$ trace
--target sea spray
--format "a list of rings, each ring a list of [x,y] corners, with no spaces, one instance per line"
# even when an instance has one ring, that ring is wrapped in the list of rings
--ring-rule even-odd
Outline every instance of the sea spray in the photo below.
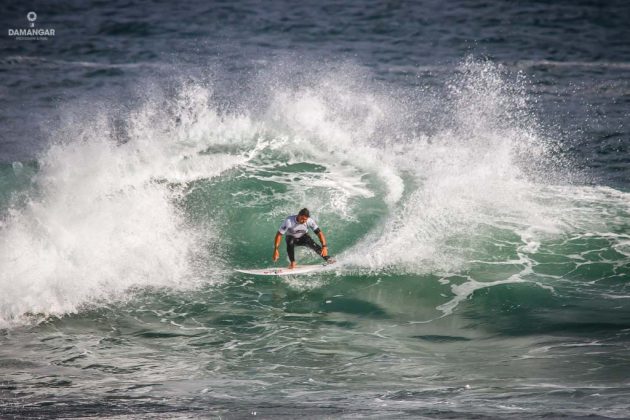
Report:
[[[71,110],[64,124],[52,135],[50,148],[41,155],[30,198],[10,208],[2,226],[0,245],[5,291],[0,306],[4,322],[19,321],[24,314],[66,314],[96,301],[122,299],[132,287],[170,287],[187,289],[226,277],[226,269],[235,264],[269,265],[268,242],[281,218],[303,206],[310,207],[331,240],[331,250],[340,257],[339,273],[435,274],[452,285],[458,304],[477,288],[460,286],[466,278],[482,283],[475,273],[480,265],[499,262],[507,268],[492,276],[497,285],[524,281],[518,274],[536,275],[532,256],[547,240],[588,231],[590,216],[575,210],[580,194],[603,195],[597,190],[569,185],[552,189],[553,177],[542,183],[545,167],[562,160],[555,154],[553,136],[538,125],[520,78],[487,61],[465,60],[444,90],[427,92],[427,88],[400,90],[372,80],[366,70],[350,66],[313,66],[312,73],[300,71],[301,67],[260,75],[246,91],[257,96],[230,107],[219,106],[211,83],[189,80],[175,84],[171,92],[154,87],[138,94],[137,104],[120,110],[111,104],[95,110]],[[628,237],[619,236],[610,244],[623,255]],[[605,222],[599,233],[611,228]],[[430,130],[419,129],[430,122]]]
[[[31,198],[22,205],[10,209],[0,236],[1,279],[3,292],[0,298],[0,318],[4,324],[24,321],[23,315],[60,315],[76,311],[87,304],[113,298],[121,300],[131,287],[191,287],[203,280],[209,267],[217,267],[218,262],[203,249],[212,231],[211,221],[192,227],[181,207],[183,182],[200,178],[210,178],[246,159],[228,154],[199,154],[216,139],[226,140],[223,135],[211,136],[212,128],[229,131],[207,106],[207,91],[191,86],[182,86],[181,92],[164,107],[149,98],[127,117],[124,138],[112,123],[114,115],[103,113],[92,115],[88,109],[84,114],[71,114],[55,134],[50,147],[39,158],[40,169],[35,177]],[[236,131],[243,120],[236,118]]]

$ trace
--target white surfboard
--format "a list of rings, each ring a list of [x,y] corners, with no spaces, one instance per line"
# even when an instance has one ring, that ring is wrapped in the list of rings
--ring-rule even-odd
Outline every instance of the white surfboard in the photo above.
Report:
[[[236,269],[235,271],[247,274],[267,276],[279,276],[292,275],[303,274],[323,270],[331,264],[315,264],[313,265],[298,265],[296,268],[290,269],[286,267],[275,267],[260,269],[254,269],[248,270]]]

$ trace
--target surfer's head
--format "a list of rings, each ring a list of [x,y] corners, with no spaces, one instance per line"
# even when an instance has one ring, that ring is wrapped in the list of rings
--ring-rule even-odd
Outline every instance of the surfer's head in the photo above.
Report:
[[[308,219],[310,217],[310,213],[308,209],[306,208],[304,208],[300,210],[297,216],[297,219],[298,223],[305,223]]]

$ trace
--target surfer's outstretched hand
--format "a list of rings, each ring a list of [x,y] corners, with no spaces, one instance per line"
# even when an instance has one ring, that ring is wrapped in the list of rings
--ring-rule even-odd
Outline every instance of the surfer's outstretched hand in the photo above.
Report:
[[[275,249],[273,255],[272,259],[274,262],[278,260],[279,256],[279,252],[278,249]]]

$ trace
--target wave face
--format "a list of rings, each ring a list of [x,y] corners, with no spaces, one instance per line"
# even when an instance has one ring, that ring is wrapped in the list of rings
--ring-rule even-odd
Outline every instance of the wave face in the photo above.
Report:
[[[539,122],[528,79],[489,61],[467,59],[443,86],[402,89],[376,80],[367,70],[351,64],[298,65],[284,61],[254,76],[227,101],[212,78],[142,85],[131,106],[112,103],[66,108],[48,148],[34,161],[1,166],[0,285],[0,336],[7,353],[7,384],[25,389],[24,401],[36,402],[47,394],[51,381],[68,381],[82,392],[71,413],[108,412],[102,395],[130,395],[158,411],[171,412],[214,406],[218,415],[235,408],[242,415],[276,401],[269,416],[303,410],[315,416],[340,414],[339,410],[364,410],[384,416],[425,414],[497,416],[580,415],[621,416],[629,408],[624,399],[630,311],[627,280],[630,276],[630,195],[620,190],[586,182],[562,147],[562,135]],[[309,207],[339,261],[334,272],[268,281],[235,273],[231,269],[270,266],[272,238],[283,217]],[[43,362],[26,362],[19,354],[37,341]],[[297,255],[300,263],[314,263],[318,257],[300,248]],[[32,375],[22,380],[12,373],[19,366]],[[111,375],[117,383],[102,382]]]

